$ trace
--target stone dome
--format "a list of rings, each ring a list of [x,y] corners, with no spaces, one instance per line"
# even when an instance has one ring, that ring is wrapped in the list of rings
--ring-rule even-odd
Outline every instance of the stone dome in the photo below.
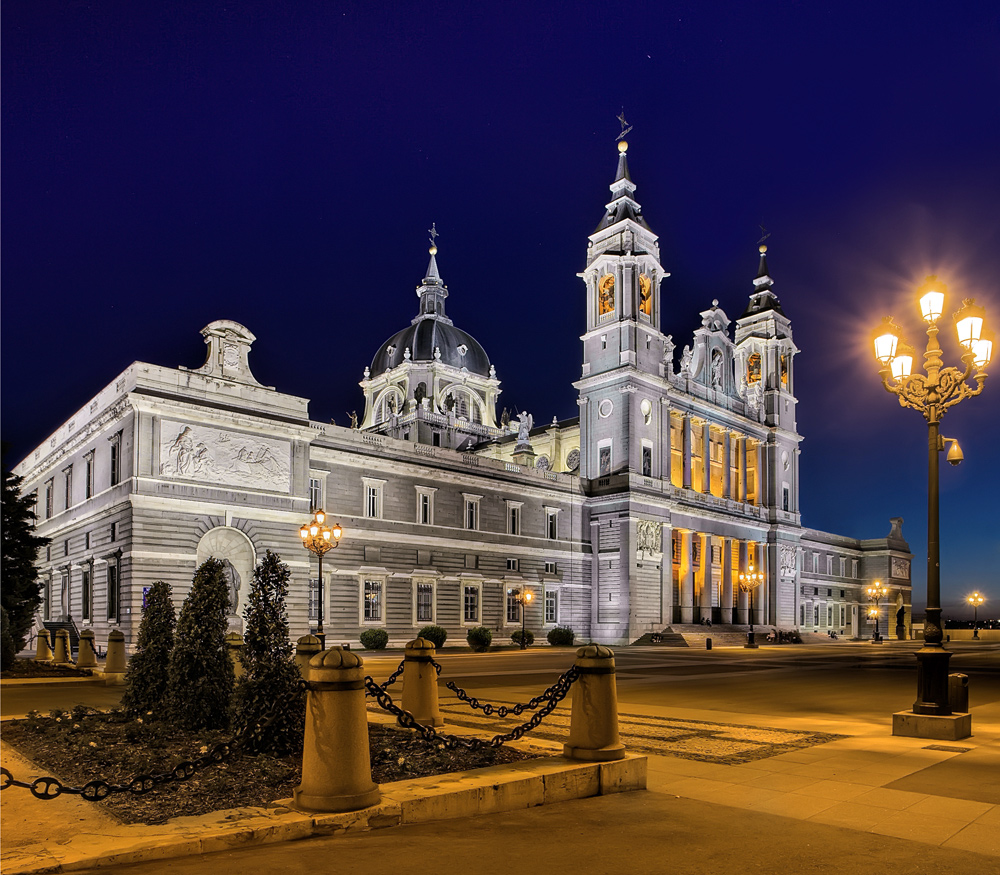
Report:
[[[427,315],[395,334],[382,345],[372,360],[371,372],[374,376],[405,362],[405,350],[410,350],[410,362],[430,362],[435,360],[435,349],[440,350],[440,362],[459,369],[466,368],[469,372],[489,378],[490,362],[482,345],[470,335],[447,321]]]

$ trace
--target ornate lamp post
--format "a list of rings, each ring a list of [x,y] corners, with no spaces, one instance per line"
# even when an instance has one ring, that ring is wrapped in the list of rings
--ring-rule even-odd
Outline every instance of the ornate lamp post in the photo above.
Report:
[[[869,616],[874,617],[875,625],[872,642],[881,642],[881,637],[879,629],[880,601],[888,595],[888,589],[878,581],[874,581],[872,585],[866,588],[866,593],[873,606],[869,612]]]
[[[967,602],[974,606],[974,619],[973,638],[978,640],[978,607],[984,603],[985,599],[977,590],[967,597]]]
[[[947,409],[965,399],[981,394],[992,352],[992,335],[984,329],[985,311],[968,298],[954,318],[962,350],[962,368],[944,367],[938,340],[938,323],[943,311],[946,286],[930,275],[919,288],[921,313],[926,324],[927,344],[923,355],[925,373],[911,373],[914,350],[900,341],[901,332],[890,317],[885,317],[882,324],[873,334],[875,353],[884,387],[898,397],[900,405],[919,411],[927,421],[929,438],[927,600],[924,645],[916,655],[918,663],[918,691],[913,714],[949,716],[947,674],[950,653],[944,650],[941,623],[938,469],[940,453],[950,441],[948,461],[957,466],[962,457],[956,441],[942,437],[939,432],[940,421]],[[966,382],[974,371],[977,386],[973,388]]]
[[[316,510],[312,521],[302,526],[299,531],[304,547],[311,552],[317,555],[319,564],[318,597],[318,623],[316,635],[321,644],[321,649],[325,649],[325,636],[323,624],[323,557],[328,551],[337,547],[343,534],[342,526],[335,523],[333,527],[325,526],[326,514],[321,510]]]
[[[533,597],[532,593],[523,587],[513,595],[520,606],[521,622],[521,632],[520,649],[525,650],[527,646],[525,631],[526,607],[531,601]]]
[[[747,593],[749,598],[749,612],[750,628],[747,635],[747,641],[744,648],[757,648],[758,646],[755,642],[755,636],[753,622],[753,599],[754,591],[762,584],[764,577],[763,573],[755,571],[753,560],[749,561],[747,571],[739,574],[738,586],[741,591]]]

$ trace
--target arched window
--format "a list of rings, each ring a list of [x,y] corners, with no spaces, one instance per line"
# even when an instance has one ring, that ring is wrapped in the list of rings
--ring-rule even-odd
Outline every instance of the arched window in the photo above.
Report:
[[[395,387],[391,387],[383,392],[376,401],[374,417],[374,425],[387,421],[392,413],[401,413],[403,405],[403,397],[401,392]]]

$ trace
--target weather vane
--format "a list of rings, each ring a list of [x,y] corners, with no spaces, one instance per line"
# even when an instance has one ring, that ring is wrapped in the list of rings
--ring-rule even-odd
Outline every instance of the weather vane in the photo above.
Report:
[[[758,246],[759,245],[763,244],[765,240],[769,238],[771,235],[762,223],[759,226],[761,230],[762,234],[761,238],[757,242]]]
[[[621,124],[622,130],[620,134],[616,137],[616,141],[621,140],[632,130],[632,126],[627,124],[624,114],[624,109],[622,113],[617,117]]]
[[[436,237],[439,236],[439,232],[436,231],[436,223],[432,223],[432,228],[428,230],[430,237],[430,242],[432,246],[436,247]]]

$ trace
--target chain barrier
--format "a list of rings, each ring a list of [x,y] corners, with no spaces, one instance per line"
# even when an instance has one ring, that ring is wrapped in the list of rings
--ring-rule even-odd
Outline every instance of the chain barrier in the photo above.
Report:
[[[564,676],[558,679],[555,683],[540,694],[525,703],[521,703],[510,706],[483,703],[453,682],[448,680],[445,685],[448,689],[455,693],[459,700],[468,704],[471,708],[482,711],[487,716],[495,715],[501,718],[511,715],[520,716],[524,711],[537,709],[542,703],[547,701],[558,691]],[[440,665],[435,664],[440,675]]]
[[[383,691],[396,682],[397,679],[403,674],[405,665],[405,658],[401,660],[397,668],[382,685],[378,685]],[[370,690],[366,688],[366,697],[371,697],[375,695]],[[440,667],[437,668],[438,674],[440,674]]]

